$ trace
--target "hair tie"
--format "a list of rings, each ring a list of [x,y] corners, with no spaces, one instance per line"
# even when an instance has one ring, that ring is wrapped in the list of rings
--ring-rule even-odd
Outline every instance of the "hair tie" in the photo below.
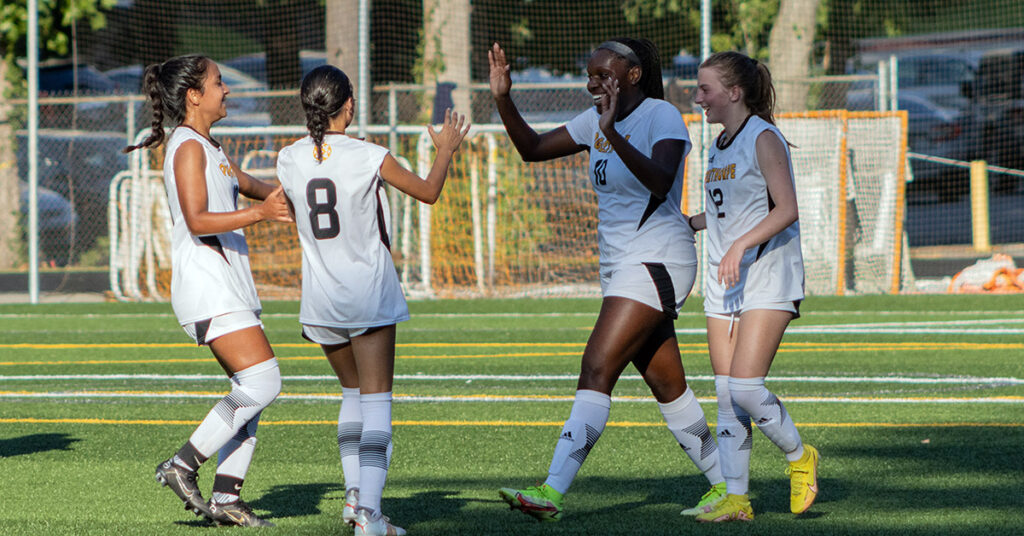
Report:
[[[597,49],[606,49],[626,58],[629,62],[639,65],[643,65],[636,53],[626,44],[616,41],[606,41],[597,47]]]

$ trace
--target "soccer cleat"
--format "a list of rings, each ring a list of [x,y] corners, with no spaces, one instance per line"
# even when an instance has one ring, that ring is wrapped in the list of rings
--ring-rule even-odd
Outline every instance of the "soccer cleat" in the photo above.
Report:
[[[347,524],[354,527],[357,516],[357,510],[359,494],[358,488],[352,488],[345,491],[345,501],[342,513],[343,521]]]
[[[700,522],[752,521],[754,517],[753,511],[747,495],[742,495],[728,494],[725,498],[719,501],[709,512],[701,513],[696,516],[696,520]]]
[[[357,536],[401,536],[406,534],[405,530],[390,523],[390,519],[378,512],[372,513],[365,508],[358,509],[358,513],[354,522],[354,534]]]
[[[685,516],[695,516],[702,513],[710,512],[719,502],[725,498],[726,494],[726,486],[725,481],[712,486],[701,498],[695,507],[685,509],[679,514]]]
[[[173,458],[165,461],[158,465],[156,469],[155,478],[161,485],[169,488],[184,502],[186,510],[192,511],[195,515],[209,517],[209,509],[197,486],[197,473],[173,464]]]
[[[218,504],[211,501],[208,506],[210,513],[208,517],[217,525],[232,525],[246,527],[271,527],[276,526],[272,523],[260,518],[253,513],[250,506],[240,499],[234,502],[223,504]]]
[[[791,511],[795,514],[800,514],[806,511],[814,502],[818,493],[817,473],[820,456],[817,450],[809,445],[804,445],[804,454],[800,460],[790,463],[786,473],[790,475],[791,483]]]
[[[535,518],[541,522],[555,522],[560,520],[562,515],[562,505],[563,495],[546,484],[530,487],[520,490],[509,488],[500,488],[499,493],[500,497],[513,509],[517,509]]]

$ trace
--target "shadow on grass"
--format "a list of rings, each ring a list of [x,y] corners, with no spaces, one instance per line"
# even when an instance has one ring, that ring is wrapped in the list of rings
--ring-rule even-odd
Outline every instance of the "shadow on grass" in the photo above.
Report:
[[[72,437],[67,434],[55,433],[48,434],[35,434],[0,440],[0,458],[31,454],[55,450],[64,451],[72,450],[70,446],[81,440]]]

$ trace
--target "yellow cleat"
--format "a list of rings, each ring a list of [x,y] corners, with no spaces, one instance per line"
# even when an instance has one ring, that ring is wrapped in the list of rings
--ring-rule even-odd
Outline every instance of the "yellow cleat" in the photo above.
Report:
[[[817,473],[820,457],[818,451],[810,445],[804,445],[804,453],[800,460],[790,463],[787,472],[791,479],[791,511],[795,514],[800,514],[808,510],[815,500],[818,493]]]
[[[698,514],[695,519],[700,522],[752,521],[754,516],[748,495],[742,495],[728,494],[725,498],[718,502],[716,506],[709,512]]]
[[[702,497],[696,506],[691,508],[685,509],[679,514],[683,516],[695,516],[699,514],[709,512],[721,501],[726,497],[726,486],[725,481],[712,486]]]

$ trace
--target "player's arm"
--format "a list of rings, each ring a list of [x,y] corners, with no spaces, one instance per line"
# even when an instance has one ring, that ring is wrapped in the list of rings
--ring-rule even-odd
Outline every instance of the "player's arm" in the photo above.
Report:
[[[445,120],[439,132],[428,126],[428,131],[436,150],[435,160],[427,177],[423,179],[400,165],[390,154],[386,155],[380,170],[381,177],[392,186],[422,202],[429,204],[435,203],[439,197],[445,183],[449,166],[454,154],[469,131],[470,125],[465,121],[465,117],[448,109],[445,114]]]
[[[192,234],[198,236],[215,234],[232,231],[263,220],[292,221],[280,187],[268,196],[263,203],[231,212],[209,212],[208,207],[208,195],[205,176],[206,160],[205,152],[198,141],[190,140],[183,143],[176,152],[173,162],[178,198],[186,225]]]
[[[259,200],[264,200],[275,190],[275,186],[269,183],[260,180],[241,170],[234,162],[229,159],[230,164],[239,184],[239,192],[249,198]]]
[[[687,142],[683,140],[673,139],[664,139],[657,142],[653,147],[651,157],[647,157],[620,135],[612,129],[612,134],[605,133],[607,139],[628,169],[655,197],[662,199],[668,194],[675,180],[677,170],[682,163],[682,158],[685,151]]]
[[[490,72],[490,86],[497,110],[512,142],[524,161],[532,162],[548,160],[577,153],[585,150],[587,146],[576,144],[564,126],[540,135],[529,126],[522,117],[510,96],[511,83],[510,68],[503,50],[496,42],[488,52]]]
[[[748,232],[737,239],[722,258],[719,268],[719,279],[725,286],[730,286],[738,282],[740,264],[743,254],[746,250],[766,241],[780,232],[798,219],[797,199],[789,164],[789,158],[783,141],[771,131],[763,131],[756,140],[756,156],[758,165],[765,179],[768,192],[774,204],[766,217]]]

